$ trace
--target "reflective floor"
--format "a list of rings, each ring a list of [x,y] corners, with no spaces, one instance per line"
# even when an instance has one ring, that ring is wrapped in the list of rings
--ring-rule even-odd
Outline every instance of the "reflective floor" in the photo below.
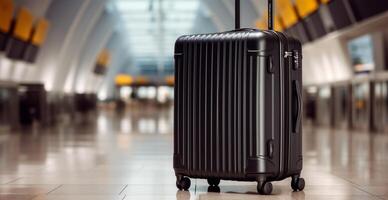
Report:
[[[81,123],[63,125],[46,129],[35,128],[25,129],[13,133],[5,132],[0,133],[0,200],[100,200],[133,199],[137,200],[150,199],[180,199],[184,200],[193,199],[220,199],[225,200],[256,199],[347,199],[352,200],[363,199],[388,199],[388,134],[373,134],[308,128],[304,128],[304,166],[303,175],[307,184],[304,192],[291,192],[289,185],[290,179],[274,183],[274,194],[270,196],[261,196],[256,194],[256,183],[221,181],[219,193],[208,192],[207,183],[203,180],[193,180],[190,192],[177,192],[172,164],[172,109],[149,107],[118,114],[111,111],[103,111],[90,115],[88,120]]]

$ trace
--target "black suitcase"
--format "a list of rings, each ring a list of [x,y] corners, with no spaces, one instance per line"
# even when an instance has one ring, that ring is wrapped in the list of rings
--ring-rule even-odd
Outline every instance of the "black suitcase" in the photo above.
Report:
[[[210,186],[216,187],[221,180],[258,181],[258,192],[262,194],[269,194],[273,191],[271,181],[283,180],[288,177],[292,177],[291,185],[294,190],[304,190],[304,179],[300,177],[302,166],[302,129],[301,125],[302,85],[302,68],[301,64],[302,54],[300,42],[281,33],[272,30],[272,0],[269,0],[269,30],[239,29],[239,1],[236,0],[236,30],[220,33],[182,36],[175,42],[175,80],[174,123],[174,168],[177,179],[176,186],[181,190],[187,190],[191,186],[189,177],[207,179]]]

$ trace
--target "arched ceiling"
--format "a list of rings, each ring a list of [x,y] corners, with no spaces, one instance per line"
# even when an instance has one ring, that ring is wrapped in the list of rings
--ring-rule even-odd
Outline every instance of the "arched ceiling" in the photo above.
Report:
[[[135,65],[143,68],[143,70],[149,66],[154,66],[156,71],[163,74],[163,70],[167,69],[172,67],[172,60],[174,44],[175,40],[181,35],[187,34],[209,32],[231,30],[234,26],[234,13],[233,8],[234,4],[234,0],[112,0],[113,8],[120,14],[121,18],[120,23],[122,27],[121,30],[126,32],[127,40],[128,52],[134,60]],[[259,15],[259,9],[255,8],[261,4],[255,0],[246,0],[241,2],[244,12],[241,13],[242,17],[242,25],[246,27],[253,27]]]
[[[171,56],[176,38],[183,34],[190,33],[194,25],[195,19],[200,5],[199,0],[116,0],[115,5],[117,10],[121,15],[122,30],[127,31],[127,40],[128,50],[137,63],[141,65],[144,62],[153,62],[161,64],[167,61]]]

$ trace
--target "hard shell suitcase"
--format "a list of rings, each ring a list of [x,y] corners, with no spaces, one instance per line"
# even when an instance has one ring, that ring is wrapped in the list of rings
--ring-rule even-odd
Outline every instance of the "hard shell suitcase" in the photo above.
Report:
[[[174,152],[173,163],[177,180],[176,184],[179,189],[187,190],[191,186],[189,177],[207,179],[210,186],[217,186],[221,180],[258,181],[258,192],[262,194],[269,194],[273,191],[271,181],[283,180],[288,177],[292,177],[291,185],[294,190],[304,190],[304,179],[300,177],[302,166],[302,129],[301,125],[302,93],[302,51],[300,42],[281,33],[272,30],[272,0],[269,0],[269,30],[239,29],[239,1],[236,0],[236,30],[220,33],[183,36],[177,39],[175,46]]]

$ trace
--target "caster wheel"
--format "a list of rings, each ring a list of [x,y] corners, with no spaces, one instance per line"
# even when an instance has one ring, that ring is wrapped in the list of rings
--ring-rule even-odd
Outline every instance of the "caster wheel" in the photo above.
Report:
[[[179,190],[188,190],[190,188],[191,184],[191,182],[189,178],[185,177],[184,177],[179,180],[177,180],[176,185]]]
[[[220,179],[216,178],[211,178],[207,179],[208,184],[211,186],[218,186],[220,182]]]
[[[305,185],[305,180],[303,178],[299,178],[299,177],[297,178],[293,178],[291,182],[291,186],[294,191],[302,191],[304,189]]]
[[[208,188],[208,192],[216,193],[220,193],[220,187],[216,186],[209,186]]]
[[[258,184],[257,189],[259,194],[266,195],[270,195],[272,192],[273,188],[272,183],[268,182],[264,182],[266,183]]]

